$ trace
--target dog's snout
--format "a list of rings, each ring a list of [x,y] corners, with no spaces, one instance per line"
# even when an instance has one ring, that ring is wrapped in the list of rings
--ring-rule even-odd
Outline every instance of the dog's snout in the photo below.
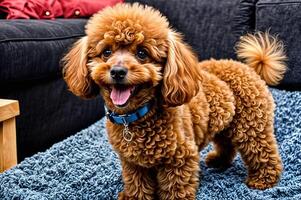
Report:
[[[124,67],[118,65],[116,66],[112,66],[114,67],[110,70],[110,74],[113,79],[117,81],[123,80],[127,74],[128,70]]]

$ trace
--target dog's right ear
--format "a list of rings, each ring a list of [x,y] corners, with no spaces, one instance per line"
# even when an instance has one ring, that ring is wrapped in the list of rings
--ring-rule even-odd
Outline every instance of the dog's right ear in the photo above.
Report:
[[[96,96],[99,92],[99,88],[92,80],[90,76],[90,72],[88,68],[88,50],[87,35],[75,43],[68,53],[65,56],[62,61],[63,65],[63,76],[71,92],[78,96],[85,98],[90,98]]]

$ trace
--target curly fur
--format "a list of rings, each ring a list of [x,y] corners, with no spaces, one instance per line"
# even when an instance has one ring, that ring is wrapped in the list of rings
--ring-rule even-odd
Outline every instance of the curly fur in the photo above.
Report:
[[[71,91],[78,96],[87,97],[100,93],[109,109],[119,114],[131,112],[152,100],[153,106],[147,115],[129,125],[129,129],[134,135],[130,143],[123,138],[124,126],[107,121],[107,128],[110,142],[120,158],[123,172],[124,191],[119,194],[119,199],[195,199],[196,191],[199,184],[200,160],[199,151],[210,142],[214,143],[215,149],[207,155],[206,162],[209,167],[225,169],[230,166],[236,152],[240,153],[246,165],[248,172],[246,183],[251,188],[264,189],[274,186],[279,179],[282,169],[281,161],[273,131],[274,101],[265,83],[255,71],[256,64],[251,67],[243,63],[231,60],[209,60],[198,63],[198,59],[189,46],[183,42],[181,35],[170,28],[167,19],[158,11],[150,7],[137,4],[119,4],[114,7],[104,9],[90,19],[86,28],[86,36],[76,43],[64,59],[64,77]],[[126,86],[135,86],[135,90],[126,105],[120,106],[115,105],[110,96],[112,88],[117,86],[110,76],[110,70],[116,64],[124,66],[128,72],[123,83]],[[261,57],[253,57],[259,64],[264,62],[260,59],[269,60],[269,65],[262,65],[268,78],[270,73],[279,78],[277,70],[272,72],[274,58],[281,62],[284,58],[275,40],[267,50],[275,54],[263,53]],[[259,35],[262,41],[258,43],[256,37],[252,38],[258,51],[264,52],[263,40],[269,45],[268,37],[263,37]],[[143,48],[147,51],[148,55],[144,60],[137,57],[138,48]],[[112,49],[112,53],[109,57],[104,56],[103,51],[108,48]],[[239,52],[248,52],[243,44]],[[253,41],[248,43],[253,46]],[[281,79],[276,77],[277,82]]]

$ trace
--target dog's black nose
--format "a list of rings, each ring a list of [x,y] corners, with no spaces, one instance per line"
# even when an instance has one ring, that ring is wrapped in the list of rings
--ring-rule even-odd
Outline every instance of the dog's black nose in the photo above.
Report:
[[[111,70],[110,69],[110,74],[113,79],[117,81],[123,80],[127,74],[127,72],[128,70],[124,67],[117,65],[118,66],[113,66]]]

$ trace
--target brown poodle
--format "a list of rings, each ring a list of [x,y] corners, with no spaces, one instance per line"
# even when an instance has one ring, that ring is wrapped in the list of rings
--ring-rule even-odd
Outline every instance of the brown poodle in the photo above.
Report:
[[[71,91],[80,97],[89,98],[101,93],[107,109],[107,129],[110,142],[121,159],[124,191],[119,194],[119,199],[194,199],[199,184],[200,162],[199,151],[211,141],[214,143],[215,149],[207,155],[206,162],[209,167],[225,169],[229,167],[238,150],[241,155],[249,172],[245,183],[251,188],[264,189],[274,186],[278,182],[282,169],[282,165],[273,131],[274,101],[265,83],[276,84],[282,79],[285,69],[282,45],[273,38],[265,34],[248,35],[242,38],[237,48],[239,57],[245,60],[248,65],[232,60],[209,60],[198,63],[197,57],[189,46],[183,42],[181,35],[170,28],[168,21],[160,12],[150,7],[134,4],[120,4],[107,8],[94,15],[89,21],[86,27],[86,36],[80,39],[64,58],[64,77]]]

